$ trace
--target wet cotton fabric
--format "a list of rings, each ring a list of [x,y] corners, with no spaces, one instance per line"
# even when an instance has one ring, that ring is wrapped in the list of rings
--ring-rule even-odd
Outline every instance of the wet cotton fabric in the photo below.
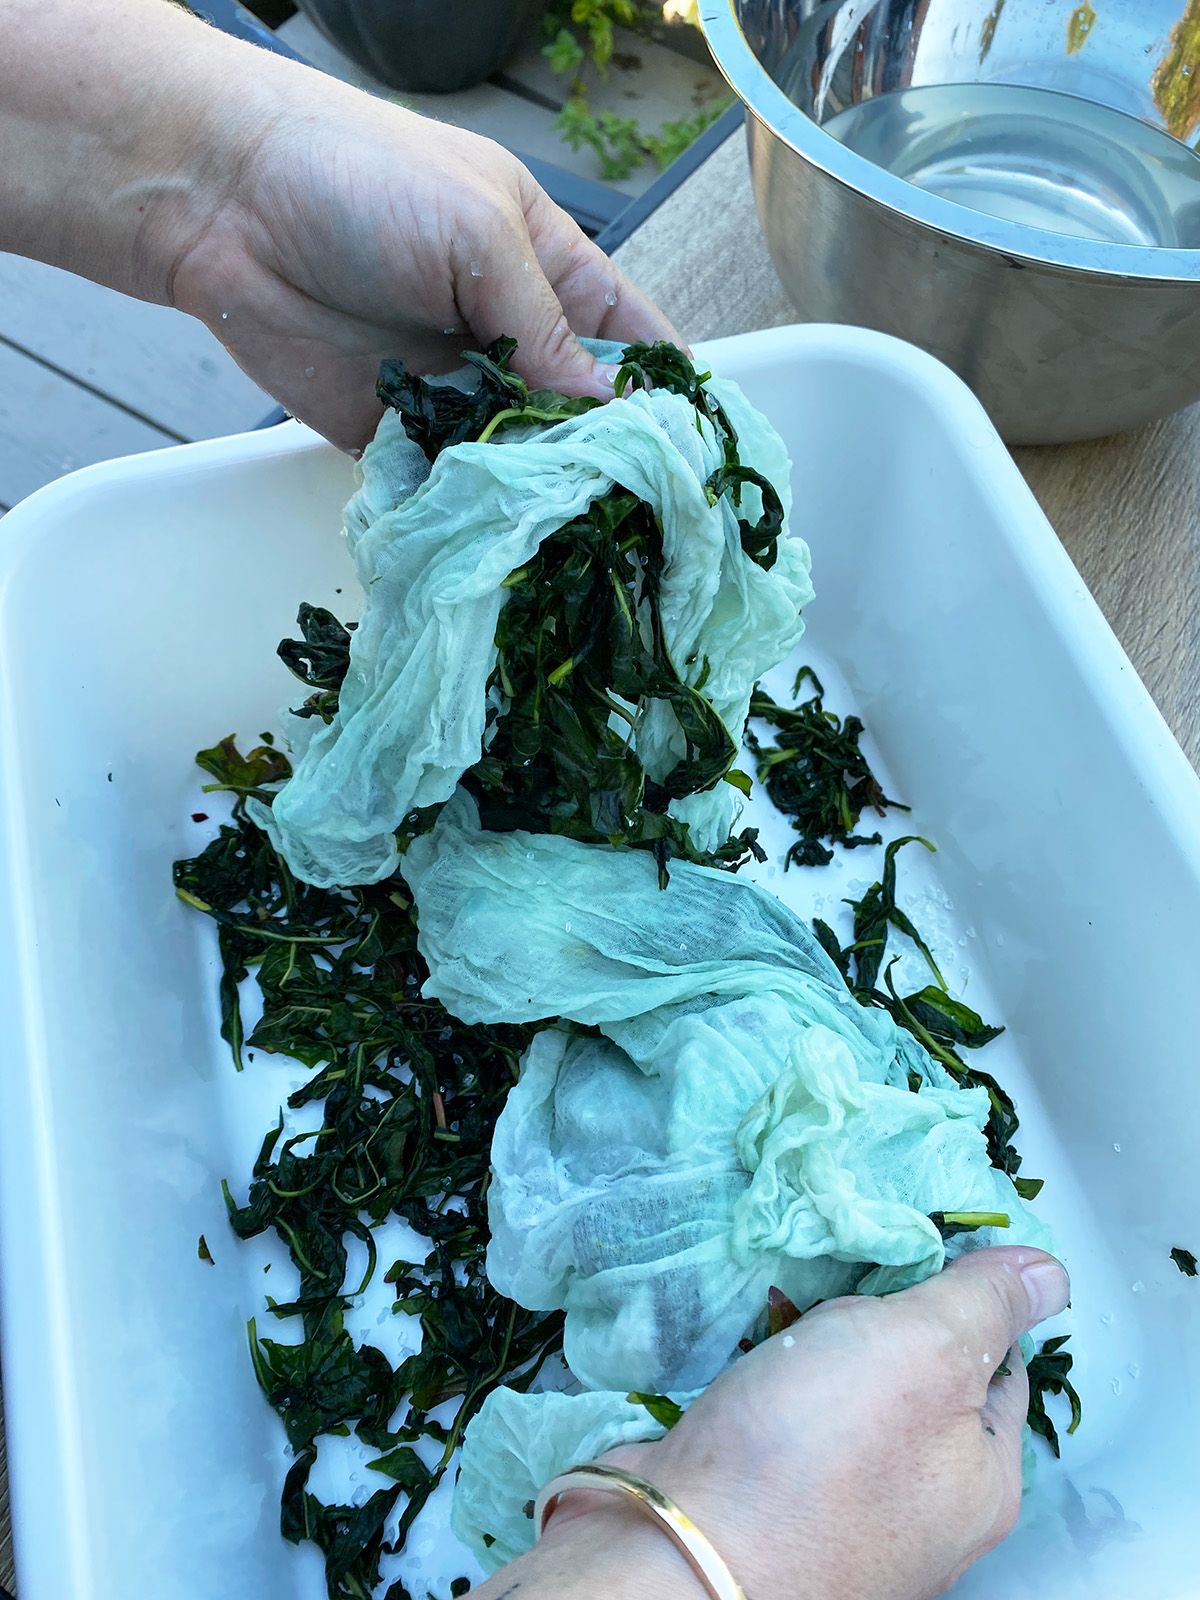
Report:
[[[785,536],[769,572],[743,552],[736,519],[761,515],[758,489],[746,487],[737,512],[725,497],[710,505],[703,485],[724,460],[714,429],[681,395],[643,390],[545,429],[511,430],[500,443],[458,445],[444,450],[431,468],[393,415],[386,416],[363,462],[362,485],[347,509],[344,527],[366,597],[335,719],[312,734],[272,807],[252,804],[253,815],[300,879],[325,887],[378,881],[399,866],[395,832],[410,810],[444,802],[483,752],[488,681],[496,662],[494,638],[507,575],[531,559],[543,541],[618,483],[652,505],[662,527],[664,563],[660,600],[665,643],[684,682],[699,683],[736,741],[740,741],[754,681],[791,651],[804,629],[799,613],[812,597],[807,546]],[[737,429],[742,453],[777,486],[786,509],[790,499],[790,469],[782,441],[735,385],[715,379],[708,386]],[[698,848],[712,849],[727,839],[741,802],[731,785],[720,783],[711,791],[674,802],[671,812],[689,823]],[[664,777],[683,753],[683,738],[669,704],[652,701],[636,736],[636,750],[651,778]]]
[[[983,1131],[989,1109],[985,1090],[963,1090],[883,1011],[858,1005],[810,931],[768,891],[719,871],[675,863],[664,891],[649,856],[549,835],[481,833],[472,801],[460,794],[405,859],[405,873],[419,908],[420,946],[432,974],[425,988],[465,1022],[565,1020],[535,1036],[496,1128],[493,1143],[488,1274],[497,1289],[530,1309],[566,1311],[564,1350],[571,1371],[588,1389],[654,1392],[703,1387],[724,1367],[761,1316],[772,1284],[801,1306],[853,1289],[884,1293],[940,1270],[946,1250],[930,1212],[1005,1211],[1013,1220],[1004,1242],[1040,1244],[1047,1238],[1006,1177],[991,1167]]]
[[[452,1511],[452,1529],[491,1573],[531,1548],[535,1538],[529,1507],[549,1479],[573,1466],[588,1463],[621,1444],[657,1439],[667,1430],[643,1406],[630,1401],[624,1393],[520,1393],[504,1387],[492,1392],[465,1431]]]

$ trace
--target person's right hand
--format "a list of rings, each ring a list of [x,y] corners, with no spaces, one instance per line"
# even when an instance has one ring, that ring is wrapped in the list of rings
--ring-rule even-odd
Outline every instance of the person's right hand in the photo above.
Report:
[[[680,338],[667,319],[544,192],[518,160],[492,140],[426,118],[289,63],[261,61],[258,115],[233,118],[234,136],[210,153],[209,169],[224,167],[225,186],[215,182],[211,214],[179,252],[170,278],[173,303],[205,321],[249,374],[296,415],[345,448],[365,445],[382,414],[374,384],[381,358],[400,355],[417,372],[445,371],[460,365],[463,349],[480,349],[504,334],[518,339],[513,368],[532,384],[608,400],[613,395],[613,370],[597,365],[576,336],[600,337],[626,343]],[[239,60],[248,72],[259,54],[246,48]]]
[[[1023,1427],[1029,1388],[1016,1340],[1032,1326],[1064,1309],[1070,1293],[1066,1272],[1053,1258],[1035,1250],[1006,1247],[973,1251],[917,1288],[881,1299],[852,1296],[822,1305],[736,1363],[704,1392],[670,1433],[657,1443],[623,1447],[603,1459],[643,1476],[675,1499],[714,1544],[751,1600],[930,1600],[1012,1530],[1020,1506]],[[571,1519],[582,1517],[581,1538],[600,1497],[576,1494],[565,1497],[548,1524],[547,1539],[572,1534]],[[1004,1362],[1012,1375],[995,1377]]]

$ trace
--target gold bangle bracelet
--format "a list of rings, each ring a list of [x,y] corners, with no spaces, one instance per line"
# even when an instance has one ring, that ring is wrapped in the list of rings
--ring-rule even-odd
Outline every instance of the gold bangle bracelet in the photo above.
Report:
[[[598,1464],[571,1468],[550,1480],[538,1494],[534,1507],[534,1524],[539,1539],[560,1498],[568,1492],[590,1490],[620,1495],[631,1500],[660,1526],[685,1557],[713,1600],[746,1600],[745,1594],[712,1544],[675,1502],[649,1482],[620,1468]]]

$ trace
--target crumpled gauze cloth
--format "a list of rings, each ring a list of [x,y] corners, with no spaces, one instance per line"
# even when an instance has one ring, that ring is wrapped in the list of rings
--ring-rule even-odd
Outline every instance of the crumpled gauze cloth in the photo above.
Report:
[[[252,803],[252,813],[300,879],[325,887],[378,881],[398,867],[395,831],[410,810],[443,802],[482,753],[488,680],[496,662],[494,637],[507,575],[531,559],[542,542],[618,483],[653,506],[663,530],[662,624],[667,645],[680,676],[693,684],[707,671],[704,692],[739,743],[753,686],[764,671],[787,656],[804,631],[799,612],[812,599],[808,548],[799,538],[781,537],[775,566],[765,571],[741,549],[736,515],[752,520],[761,514],[761,494],[746,486],[737,512],[725,496],[710,506],[703,485],[724,460],[713,429],[683,397],[659,390],[637,392],[546,429],[510,433],[502,445],[466,443],[443,451],[432,468],[390,412],[363,458],[361,487],[346,509],[345,530],[366,597],[336,717],[312,735],[272,807]],[[708,385],[738,431],[742,454],[777,487],[786,509],[790,503],[790,466],[781,438],[732,383],[714,380]],[[741,804],[732,785],[722,784],[671,805],[703,850],[726,840]],[[635,743],[649,776],[663,778],[683,752],[682,736],[669,704],[651,704]],[[616,360],[620,346],[602,345],[597,353]]]
[[[496,1570],[531,1548],[535,1530],[526,1509],[549,1479],[573,1466],[589,1463],[620,1444],[658,1439],[667,1431],[642,1405],[629,1401],[624,1393],[520,1393],[503,1386],[493,1391],[465,1430],[452,1508],[452,1530],[474,1553],[488,1572]]]
[[[473,802],[461,792],[405,857],[405,874],[419,909],[419,945],[432,973],[424,989],[466,1023],[564,1018],[599,1034],[557,1025],[536,1035],[497,1123],[493,1141],[488,1274],[496,1289],[531,1310],[565,1309],[565,1359],[585,1388],[653,1392],[701,1388],[716,1376],[760,1318],[772,1284],[801,1306],[854,1289],[876,1294],[906,1286],[941,1269],[946,1248],[928,1212],[1005,1211],[1012,1227],[965,1237],[963,1243],[1045,1243],[1045,1230],[1025,1209],[1010,1180],[990,1166],[983,1132],[989,1108],[985,1090],[962,1090],[884,1011],[858,1005],[808,928],[769,892],[727,873],[675,862],[663,891],[650,855],[547,835],[482,833]],[[922,1079],[919,1094],[907,1088],[910,1069]]]

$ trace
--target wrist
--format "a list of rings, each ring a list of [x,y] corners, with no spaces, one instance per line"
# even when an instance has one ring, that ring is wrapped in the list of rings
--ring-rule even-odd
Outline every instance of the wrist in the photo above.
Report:
[[[543,1538],[527,1553],[472,1593],[471,1600],[501,1600],[517,1583],[531,1600],[543,1595],[549,1600],[594,1600],[601,1595],[607,1600],[705,1600],[705,1589],[680,1551],[637,1507],[606,1495],[580,1492],[568,1495],[549,1518]]]
[[[176,280],[180,267],[222,215],[235,207],[245,173],[280,115],[279,72],[291,65],[251,46],[228,38],[165,5],[175,27],[158,42],[163,71],[143,121],[116,159],[114,203],[119,207],[112,232],[114,285],[137,297],[177,305]]]
[[[680,1442],[669,1433],[658,1441],[618,1446],[600,1459],[606,1464],[620,1467],[642,1478],[668,1496],[695,1525],[725,1563],[734,1580],[749,1598],[780,1594],[777,1555],[785,1537],[784,1530],[795,1522],[782,1505],[775,1516],[768,1502],[767,1486],[755,1475],[744,1473],[719,1454],[697,1459],[693,1451],[677,1448]],[[814,1600],[817,1592],[797,1576],[788,1591],[795,1600]],[[564,1511],[575,1501],[590,1501],[593,1496],[578,1495],[564,1501]],[[757,1543],[764,1524],[770,1531],[764,1548]],[[752,1505],[757,1515],[749,1516]]]

